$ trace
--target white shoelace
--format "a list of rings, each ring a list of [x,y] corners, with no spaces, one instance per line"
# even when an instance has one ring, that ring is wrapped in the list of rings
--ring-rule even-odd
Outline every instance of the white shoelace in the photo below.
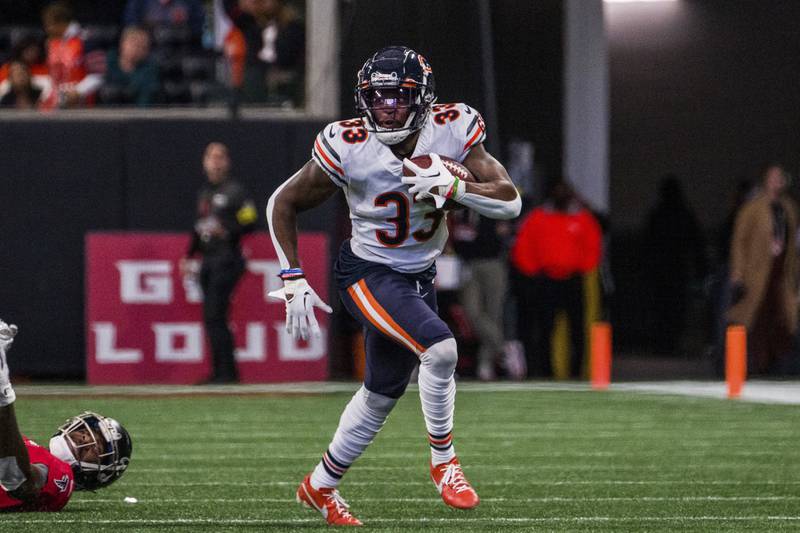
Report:
[[[341,516],[346,517],[352,517],[348,510],[350,506],[346,502],[340,495],[337,490],[333,490],[326,498],[331,502],[333,502]]]
[[[460,493],[471,489],[471,487],[465,478],[460,465],[451,463],[447,467],[441,481],[442,486],[447,485],[451,486],[457,493]]]

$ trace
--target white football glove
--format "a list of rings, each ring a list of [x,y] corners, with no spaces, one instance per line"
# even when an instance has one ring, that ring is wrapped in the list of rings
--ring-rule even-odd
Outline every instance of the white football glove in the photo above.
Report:
[[[0,319],[0,407],[8,406],[15,401],[16,396],[10,382],[9,368],[7,362],[7,353],[13,343],[14,338],[18,330],[17,325],[9,325]]]
[[[316,338],[322,334],[315,316],[314,308],[318,307],[327,313],[332,313],[332,308],[323,301],[310,286],[305,278],[299,279],[285,281],[282,289],[270,292],[268,296],[286,301],[286,330],[296,340],[302,339],[307,340],[312,333]]]
[[[430,153],[431,165],[427,168],[421,168],[407,158],[403,160],[404,165],[414,172],[415,176],[403,176],[400,181],[409,186],[409,191],[416,200],[420,200],[432,197],[437,208],[441,208],[447,199],[452,198],[457,191],[459,180],[446,168],[438,154]]]

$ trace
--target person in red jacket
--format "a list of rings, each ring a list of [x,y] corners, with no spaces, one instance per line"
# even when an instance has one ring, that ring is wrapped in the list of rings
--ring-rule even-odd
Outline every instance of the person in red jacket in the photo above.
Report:
[[[41,102],[41,108],[45,110],[60,108],[70,108],[93,105],[96,90],[102,85],[103,78],[101,72],[105,67],[104,54],[99,50],[88,50],[82,38],[83,32],[80,26],[73,18],[72,10],[66,2],[57,1],[46,6],[42,13],[43,26],[48,37],[47,44],[47,64],[53,87],[51,94]]]
[[[20,433],[14,407],[16,396],[10,382],[6,354],[17,332],[17,327],[0,321],[0,512],[31,511],[59,511],[67,504],[74,490],[94,490],[108,486],[120,477],[128,467],[132,450],[130,435],[116,420],[91,412],[86,412],[67,420],[50,440],[49,449],[37,444]]]
[[[571,342],[570,375],[574,378],[580,377],[582,370],[584,343],[583,275],[597,268],[601,258],[602,236],[600,226],[591,213],[578,202],[570,186],[562,179],[550,185],[545,203],[531,211],[523,221],[511,252],[511,261],[519,275],[519,315],[518,330],[525,346],[529,377],[552,377],[550,342],[556,312],[562,309],[566,311],[570,323]]]

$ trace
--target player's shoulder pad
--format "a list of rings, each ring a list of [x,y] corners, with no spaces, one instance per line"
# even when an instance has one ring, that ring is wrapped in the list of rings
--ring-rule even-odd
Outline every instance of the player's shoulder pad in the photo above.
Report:
[[[363,121],[359,118],[333,122],[326,125],[319,133],[315,139],[312,151],[312,158],[332,179],[338,186],[345,186],[347,182],[345,171],[345,162],[351,151],[366,140],[369,134],[363,127]]]
[[[472,148],[485,140],[486,136],[484,122],[479,112],[465,103],[453,103],[449,104],[436,104],[432,109],[434,125],[447,126],[458,144],[455,151],[460,153],[459,160],[463,160]]]

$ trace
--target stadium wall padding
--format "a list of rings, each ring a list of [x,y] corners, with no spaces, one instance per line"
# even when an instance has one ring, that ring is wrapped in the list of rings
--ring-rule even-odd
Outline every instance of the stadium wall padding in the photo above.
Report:
[[[35,120],[7,120],[0,124],[0,222],[2,249],[0,263],[0,317],[17,323],[21,328],[9,363],[16,376],[74,379],[84,376],[85,345],[84,322],[84,233],[99,230],[189,231],[193,225],[196,193],[204,179],[200,160],[206,144],[214,139],[228,144],[233,162],[233,174],[247,187],[258,206],[261,228],[265,228],[263,215],[268,195],[309,159],[312,140],[324,123],[315,121],[203,120]],[[300,228],[339,234],[333,200],[322,207],[300,217]]]

